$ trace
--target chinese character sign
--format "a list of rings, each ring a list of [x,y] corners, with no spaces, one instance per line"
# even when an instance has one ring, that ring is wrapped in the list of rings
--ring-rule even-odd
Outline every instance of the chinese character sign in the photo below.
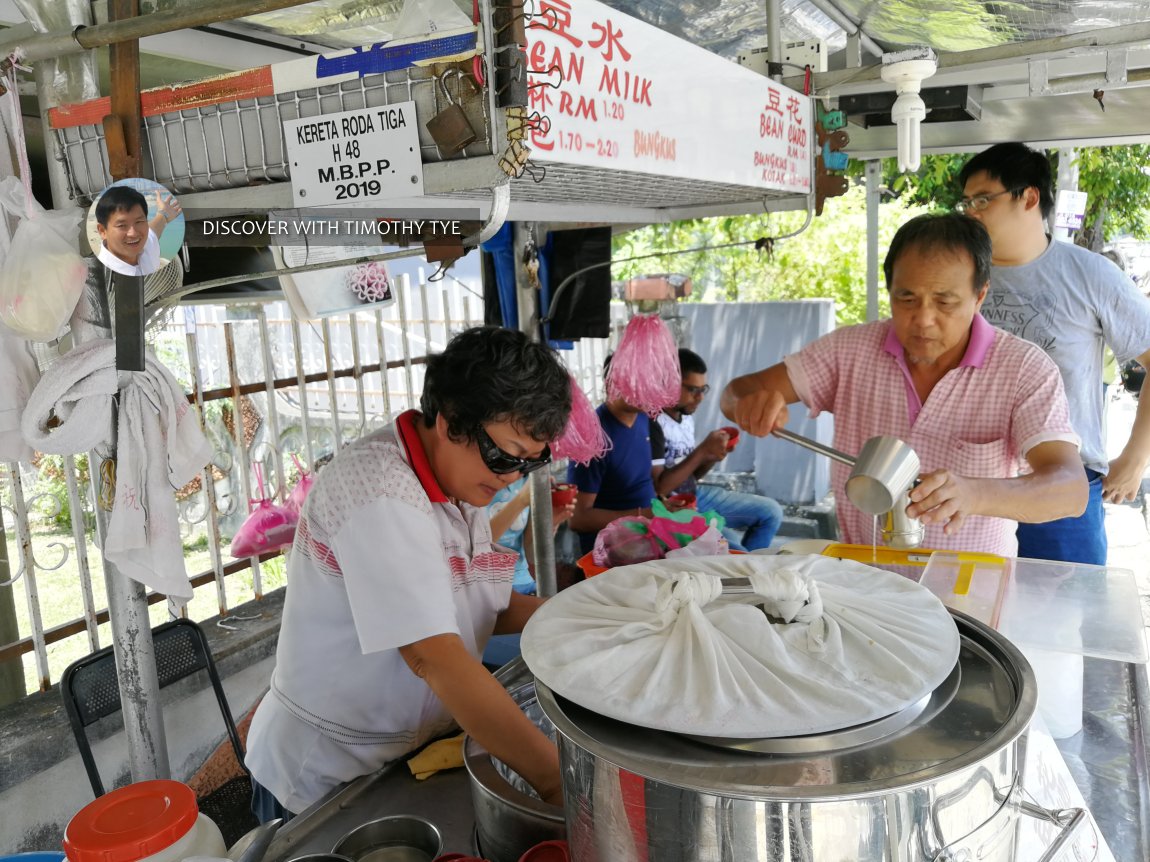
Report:
[[[810,192],[813,136],[810,100],[780,84],[592,0],[537,0],[538,11],[528,27],[528,60],[531,71],[530,108],[548,116],[552,122],[531,133],[532,155],[540,160],[601,167],[801,193]]]

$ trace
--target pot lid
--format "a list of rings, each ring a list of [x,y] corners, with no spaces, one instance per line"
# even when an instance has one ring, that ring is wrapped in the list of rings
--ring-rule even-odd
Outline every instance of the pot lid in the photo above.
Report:
[[[188,785],[172,780],[159,779],[138,782],[113,790],[90,803],[73,816],[66,827],[62,845],[70,862],[130,862],[154,855],[176,843],[195,826],[199,813],[194,792]]]
[[[853,561],[814,556],[741,555],[655,561],[611,570],[559,593],[535,613],[522,636],[522,654],[535,677],[556,693],[592,711],[633,725],[699,736],[756,739],[825,733],[868,723],[902,711],[929,695],[955,669],[960,639],[951,615],[934,595],[906,578]],[[728,585],[740,579],[747,585],[738,596],[724,591],[724,578]]]

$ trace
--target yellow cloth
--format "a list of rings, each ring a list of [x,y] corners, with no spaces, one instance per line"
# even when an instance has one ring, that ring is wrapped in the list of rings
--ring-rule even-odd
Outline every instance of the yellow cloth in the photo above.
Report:
[[[408,761],[409,769],[416,779],[423,780],[441,770],[456,768],[464,766],[463,753],[463,746],[464,734],[461,733],[454,737],[437,740],[431,743]]]

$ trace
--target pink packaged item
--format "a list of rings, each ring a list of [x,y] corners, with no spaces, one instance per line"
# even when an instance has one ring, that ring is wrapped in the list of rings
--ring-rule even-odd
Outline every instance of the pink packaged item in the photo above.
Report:
[[[654,418],[665,408],[676,404],[680,395],[681,379],[677,348],[672,335],[664,322],[656,315],[637,315],[629,321],[618,347],[612,357],[606,380],[608,398],[621,398],[627,403]]]
[[[234,536],[231,543],[231,552],[234,558],[251,557],[289,545],[293,542],[299,514],[286,506],[280,505],[265,496],[262,468],[257,464],[255,468],[260,499],[251,503],[255,506]]]
[[[642,516],[617,518],[601,530],[596,537],[592,555],[593,562],[599,566],[610,568],[662,558],[663,549],[656,538],[650,533],[650,520]]]
[[[284,505],[298,516],[302,513],[303,504],[314,482],[314,474],[308,471],[299,459],[293,452],[292,459],[300,473],[300,478],[290,493]]]

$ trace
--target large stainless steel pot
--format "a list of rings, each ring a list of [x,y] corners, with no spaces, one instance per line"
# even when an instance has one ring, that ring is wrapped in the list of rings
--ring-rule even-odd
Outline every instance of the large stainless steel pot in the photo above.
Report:
[[[573,862],[914,862],[964,859],[1003,862],[1014,859],[1019,809],[1033,808],[1018,800],[1028,727],[1037,702],[1035,680],[1026,659],[1004,638],[974,619],[955,613],[962,640],[958,679],[940,688],[932,702],[906,727],[859,745],[857,734],[797,739],[791,754],[765,754],[713,747],[699,741],[620,723],[576,706],[536,682],[537,700],[559,733],[569,844]],[[1078,811],[1056,818],[1066,829],[1044,857],[1051,859],[1085,815]]]
[[[502,763],[494,759],[486,749],[471,737],[467,737],[464,746],[464,762],[469,774],[476,825],[478,849],[489,862],[517,862],[528,849],[543,841],[564,838],[566,833],[562,808],[544,802],[524,780]],[[497,676],[509,689],[509,693],[530,720],[552,739],[556,736],[552,724],[539,707],[530,673],[520,659],[499,670]]]

